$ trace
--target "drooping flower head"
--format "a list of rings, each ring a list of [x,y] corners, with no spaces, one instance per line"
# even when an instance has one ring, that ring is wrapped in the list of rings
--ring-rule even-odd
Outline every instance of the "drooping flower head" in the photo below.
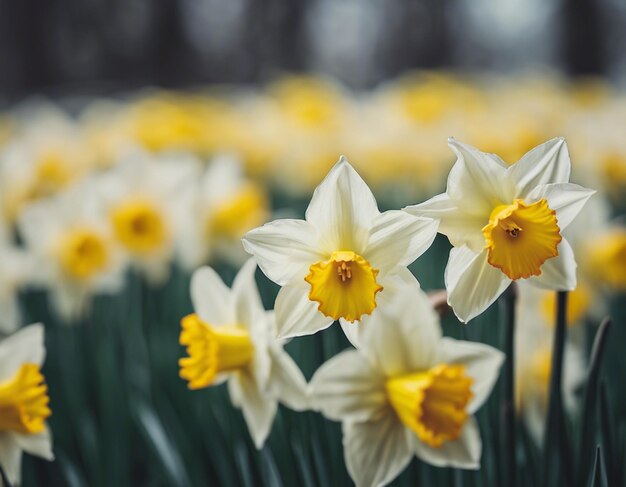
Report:
[[[232,289],[227,288],[215,271],[209,267],[199,268],[192,277],[191,294],[195,312],[183,318],[180,343],[186,347],[188,356],[180,359],[180,377],[186,380],[190,389],[200,389],[227,381],[230,397],[233,404],[241,409],[256,447],[260,449],[269,434],[279,401],[296,410],[303,410],[307,407],[306,382],[298,367],[274,337],[273,313],[268,313],[263,309],[254,276],[256,265],[253,259],[249,259],[235,278]]]
[[[466,322],[484,311],[508,286],[513,280],[526,279],[533,285],[555,290],[573,290],[576,286],[576,265],[572,249],[562,233],[586,203],[593,191],[568,182],[571,166],[566,143],[561,137],[544,143],[529,152],[517,162],[509,166],[496,155],[485,153],[452,139],[448,143],[458,158],[449,175],[446,193],[438,195],[425,202],[405,209],[411,214],[440,219],[439,231],[447,236],[454,247],[451,251],[445,274],[449,302],[459,319]]]
[[[385,295],[390,295],[399,282],[415,281],[406,267],[430,246],[436,233],[437,223],[430,218],[417,218],[400,211],[379,212],[374,196],[366,184],[343,156],[315,191],[306,213],[305,220],[284,219],[274,221],[247,233],[243,240],[244,248],[255,257],[260,267],[267,276],[282,287],[275,303],[279,336],[289,337],[312,334],[329,326],[338,319],[351,340],[356,340],[356,328],[354,324],[373,312]]]
[[[54,458],[51,447],[50,435],[45,421],[51,414],[48,395],[44,377],[40,370],[45,357],[45,353],[42,324],[36,324],[25,327],[0,343],[0,463],[10,482],[18,485],[21,475],[21,457],[23,451],[50,460]]]
[[[472,415],[486,400],[497,378],[504,354],[484,344],[442,338],[438,318],[424,293],[414,285],[406,285],[385,307],[363,321],[367,325],[360,337],[359,349],[342,352],[322,365],[310,381],[311,405],[329,418],[343,423],[344,454],[348,471],[357,486],[376,486],[390,483],[406,466],[414,454],[432,465],[474,469],[480,467],[481,443],[478,427]]]

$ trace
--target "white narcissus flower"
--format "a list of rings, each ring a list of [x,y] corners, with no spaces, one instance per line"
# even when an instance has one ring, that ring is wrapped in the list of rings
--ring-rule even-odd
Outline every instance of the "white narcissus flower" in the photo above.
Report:
[[[504,357],[500,351],[483,344],[442,338],[438,318],[424,293],[414,285],[404,287],[389,304],[365,320],[372,323],[365,328],[360,338],[360,349],[342,352],[322,365],[311,379],[309,392],[312,407],[331,419],[342,422],[344,454],[348,471],[357,486],[374,486],[388,484],[404,469],[414,455],[431,465],[473,469],[480,468],[481,442],[478,426],[472,415],[487,399],[499,374],[499,369]]]
[[[105,219],[93,180],[87,180],[55,198],[39,202],[28,207],[18,220],[19,230],[27,249],[31,253],[36,271],[32,272],[31,284],[44,286],[49,290],[54,307],[62,318],[71,321],[81,317],[87,310],[91,297],[97,293],[111,294],[119,291],[123,283],[124,259],[110,232],[110,228]]]
[[[9,481],[14,485],[20,484],[22,452],[26,452],[50,460],[54,459],[51,444],[51,437],[45,421],[51,414],[48,404],[49,400],[43,376],[40,371],[45,355],[43,325],[35,324],[26,327],[0,342],[0,464],[5,472]]]
[[[192,192],[198,172],[199,163],[193,156],[174,153],[170,153],[154,156],[139,150],[133,150],[126,153],[119,164],[101,178],[99,184],[100,189],[114,237],[127,254],[132,265],[145,275],[152,284],[162,284],[167,278],[176,248],[176,239],[180,232],[178,227],[179,215],[188,212],[186,193]]]
[[[295,410],[305,410],[308,406],[305,379],[298,367],[274,337],[273,314],[263,309],[254,276],[256,265],[253,259],[249,259],[236,276],[232,289],[227,288],[215,271],[209,267],[202,267],[193,274],[191,285],[191,295],[195,312],[182,319],[181,344],[187,347],[188,356],[179,360],[181,378],[187,380],[190,389],[199,389],[227,381],[229,394],[233,404],[241,409],[255,446],[260,449],[269,435],[279,402]]]
[[[561,233],[573,220],[594,191],[569,183],[571,165],[566,144],[563,138],[555,138],[531,150],[517,162],[509,166],[496,155],[481,152],[473,147],[450,138],[449,143],[458,160],[449,174],[446,193],[438,195],[423,203],[405,208],[410,214],[440,219],[439,231],[448,237],[453,246],[445,272],[445,279],[449,302],[460,321],[467,322],[490,306],[513,280],[524,279],[539,287],[558,290],[573,290],[576,286],[576,265],[573,250]]]
[[[181,249],[180,258],[184,266],[190,270],[208,262],[215,254],[237,265],[241,265],[249,257],[238,242],[245,233],[267,221],[269,214],[269,197],[262,186],[244,177],[242,168],[237,158],[229,154],[221,154],[214,158],[192,191],[187,191],[187,195],[194,201],[186,207],[190,210],[180,214],[179,218],[183,221],[180,242]]]
[[[381,213],[370,189],[343,156],[316,189],[306,212],[305,220],[280,219],[248,232],[243,240],[244,248],[255,257],[262,271],[272,280],[282,286],[276,300],[275,308],[279,337],[292,337],[312,334],[331,325],[335,320],[339,320],[349,339],[355,343],[358,331],[357,322],[374,311],[380,301],[393,295],[393,290],[404,282],[416,281],[406,268],[431,245],[437,230],[437,222],[431,219],[414,217],[405,212],[392,210]]]

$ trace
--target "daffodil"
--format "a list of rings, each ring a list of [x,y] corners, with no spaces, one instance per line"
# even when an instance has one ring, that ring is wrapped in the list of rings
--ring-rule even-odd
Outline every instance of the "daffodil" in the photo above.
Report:
[[[315,191],[306,213],[305,220],[279,219],[247,233],[243,240],[244,248],[255,257],[262,271],[272,280],[283,287],[277,297],[275,306],[279,337],[291,337],[312,334],[331,325],[335,320],[339,320],[348,337],[355,342],[358,331],[357,323],[365,316],[374,312],[381,300],[392,294],[399,282],[415,280],[406,267],[430,246],[436,233],[437,224],[434,220],[414,217],[402,211],[379,212],[374,196],[366,184],[343,156]]]
[[[224,154],[214,158],[199,182],[188,195],[193,201],[189,204],[190,210],[180,215],[182,219],[180,244],[181,248],[180,257],[182,262],[187,268],[194,269],[208,261],[212,257],[220,257],[236,264],[240,264],[246,260],[247,255],[239,245],[239,241],[246,232],[264,223],[269,215],[269,198],[262,186],[244,177],[238,160],[230,155]]]
[[[140,151],[132,151],[125,154],[119,164],[99,180],[99,189],[115,241],[124,249],[132,265],[142,273],[153,284],[163,283],[168,276],[177,246],[177,235],[180,235],[178,223],[189,210],[187,194],[193,191],[198,170],[198,162],[194,157],[171,153],[156,156]]]
[[[273,313],[266,312],[263,308],[255,281],[256,263],[250,258],[236,276],[232,289],[227,288],[215,271],[209,267],[202,267],[193,274],[191,285],[191,295],[195,312],[183,318],[180,343],[186,347],[188,356],[179,360],[180,376],[187,381],[190,389],[200,389],[227,381],[232,404],[241,409],[255,446],[260,449],[269,434],[279,401],[295,410],[304,410],[308,405],[305,379],[295,363],[274,337]]]
[[[0,342],[0,464],[12,484],[17,486],[21,477],[21,457],[24,452],[50,460],[54,459],[51,444],[51,437],[45,421],[51,415],[47,390],[41,370],[45,355],[43,325],[35,324],[24,328]]]
[[[466,322],[484,311],[514,280],[527,279],[530,284],[549,289],[570,290],[576,288],[576,264],[573,252],[562,232],[573,220],[594,191],[569,183],[570,161],[566,144],[561,137],[544,143],[529,152],[517,162],[509,166],[496,155],[481,152],[473,147],[450,138],[449,145],[457,156],[457,160],[448,177],[447,191],[423,203],[405,208],[410,214],[440,219],[439,231],[447,236],[454,247],[451,251],[445,273],[445,279],[449,302],[458,318]]]
[[[42,201],[28,207],[19,218],[19,229],[27,250],[31,253],[36,271],[32,273],[32,284],[44,286],[49,290],[53,304],[60,316],[71,321],[81,317],[85,312],[93,295],[99,293],[115,293],[121,288],[125,261],[112,235],[100,203],[94,181],[88,180],[53,199]]]
[[[360,338],[360,348],[342,352],[325,363],[317,370],[310,382],[311,406],[330,419],[342,422],[344,454],[348,471],[357,486],[377,486],[389,483],[404,469],[414,455],[431,465],[475,469],[480,467],[481,441],[478,427],[473,414],[487,399],[498,376],[503,354],[490,346],[442,337],[439,321],[425,294],[414,286],[405,286],[385,308],[363,321],[368,323]]]

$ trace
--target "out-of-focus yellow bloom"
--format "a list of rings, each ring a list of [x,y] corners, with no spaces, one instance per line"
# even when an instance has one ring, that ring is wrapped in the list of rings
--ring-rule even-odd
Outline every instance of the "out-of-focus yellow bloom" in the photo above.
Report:
[[[619,292],[626,292],[626,229],[621,227],[613,229],[602,235],[597,236],[593,243],[587,245],[589,264],[589,269],[593,276],[601,283],[610,287]]]
[[[61,265],[64,272],[74,279],[82,280],[89,279],[106,268],[109,261],[108,249],[109,245],[104,236],[94,229],[83,227],[70,230],[59,238],[57,249]]]
[[[168,229],[160,208],[154,205],[149,199],[131,198],[116,205],[111,212],[111,218],[115,235],[121,243],[131,251],[136,252],[151,252],[161,247],[168,237]]]
[[[215,212],[210,216],[208,224],[210,235],[217,238],[226,237],[233,240],[241,238],[248,231],[264,223],[269,215],[269,204],[267,195],[261,186],[250,181],[238,188],[235,193],[215,208]]]
[[[579,282],[576,288],[568,293],[567,304],[567,324],[570,326],[577,324],[589,312],[592,302],[592,291],[585,283]],[[541,300],[541,311],[546,323],[554,325],[556,317],[556,293],[545,291]]]

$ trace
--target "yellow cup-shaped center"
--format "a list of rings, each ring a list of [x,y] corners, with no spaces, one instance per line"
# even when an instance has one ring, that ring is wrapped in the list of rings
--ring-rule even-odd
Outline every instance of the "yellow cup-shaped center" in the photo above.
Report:
[[[512,280],[541,275],[541,267],[545,261],[558,255],[557,247],[562,239],[554,210],[550,209],[545,198],[528,205],[523,200],[517,199],[510,205],[500,205],[492,211],[489,222],[482,230],[485,238],[489,264],[500,269]]]
[[[107,244],[104,238],[99,232],[85,227],[72,230],[62,237],[59,242],[58,249],[61,266],[67,275],[76,279],[89,279],[107,267],[109,259],[109,252]]]
[[[387,380],[386,387],[389,402],[402,422],[415,433],[423,442],[432,447],[437,448],[442,446],[444,442],[456,440],[460,436],[463,427],[468,418],[467,406],[472,396],[471,387],[473,380],[465,374],[465,368],[461,365],[440,364],[424,372],[412,373],[391,378]]]
[[[239,370],[244,368],[251,362],[254,352],[254,347],[249,334],[245,329],[233,325],[214,327],[204,322],[195,314],[191,314],[182,319],[181,324],[180,344],[187,347],[188,356],[179,360],[180,372],[180,377],[188,381],[189,389],[197,389],[209,386],[213,383],[218,373]]]
[[[350,322],[358,320],[364,315],[370,314],[376,308],[376,294],[384,288],[375,281],[379,271],[371,267],[368,261],[353,251],[334,251],[328,260],[319,262],[310,267],[310,273],[304,278],[310,285],[309,300],[319,302],[318,310],[325,315],[336,320],[342,318]]]
[[[268,201],[267,196],[261,187],[252,183],[248,183],[240,188],[233,197],[226,200],[220,205],[212,216],[209,222],[209,236],[216,235],[234,239],[241,238],[247,231],[260,225],[265,221],[268,215]]]
[[[156,205],[149,201],[141,199],[132,199],[121,204],[114,208],[111,215],[115,236],[122,244],[132,252],[141,253],[150,252],[160,248],[167,239],[168,234],[162,211]]]
[[[49,400],[47,393],[47,387],[44,383],[44,378],[36,364],[23,364],[12,379],[0,384],[0,431],[11,431],[23,434],[35,434],[43,432],[45,428],[45,421],[51,414],[48,404]]]

